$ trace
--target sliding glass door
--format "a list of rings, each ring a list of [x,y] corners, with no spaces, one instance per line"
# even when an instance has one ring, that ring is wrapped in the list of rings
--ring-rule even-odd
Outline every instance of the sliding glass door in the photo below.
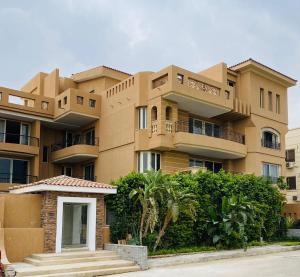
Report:
[[[25,184],[29,181],[27,179],[28,177],[28,170],[29,166],[28,161],[15,159],[0,158],[0,183],[16,183]]]

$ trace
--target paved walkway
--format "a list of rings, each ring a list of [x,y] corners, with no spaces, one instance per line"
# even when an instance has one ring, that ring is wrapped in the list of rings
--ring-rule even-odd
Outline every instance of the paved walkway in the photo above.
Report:
[[[180,277],[184,276],[193,277],[252,277],[300,277],[300,250],[297,251],[285,252],[281,253],[239,258],[230,259],[199,263],[159,268],[155,268],[145,271],[116,275],[113,276],[126,277]]]

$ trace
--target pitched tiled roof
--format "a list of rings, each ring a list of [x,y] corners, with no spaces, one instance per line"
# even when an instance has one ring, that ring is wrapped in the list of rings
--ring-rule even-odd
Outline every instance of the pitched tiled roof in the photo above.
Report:
[[[115,189],[116,187],[111,185],[97,182],[70,177],[65,175],[60,175],[62,176],[58,176],[47,179],[42,180],[32,183],[23,185],[19,185],[11,187],[10,186],[10,190],[19,189],[21,188],[32,187],[39,185],[51,185],[55,186],[76,187],[92,188],[111,189]]]
[[[295,82],[297,82],[297,80],[290,77],[274,69],[259,62],[251,58],[248,59],[243,61],[239,63],[229,67],[229,69],[235,71],[234,68],[248,62],[253,62],[268,69],[285,77],[290,79],[291,80]]]

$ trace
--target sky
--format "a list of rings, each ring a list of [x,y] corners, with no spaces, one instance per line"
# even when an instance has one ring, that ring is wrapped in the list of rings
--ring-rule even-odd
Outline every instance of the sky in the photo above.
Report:
[[[172,64],[197,72],[218,63],[223,62],[230,66],[251,57],[293,78],[300,80],[300,1],[284,0],[183,0],[41,0],[0,0],[0,86],[18,89],[38,72],[49,72],[58,67],[62,76],[69,76],[74,73],[96,66],[104,65],[122,70],[133,74],[139,71],[156,71]],[[289,90],[288,96],[289,110],[289,128],[300,127],[300,84]]]

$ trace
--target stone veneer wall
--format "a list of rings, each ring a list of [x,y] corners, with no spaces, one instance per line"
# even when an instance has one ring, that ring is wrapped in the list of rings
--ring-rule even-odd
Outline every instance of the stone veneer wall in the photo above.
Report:
[[[48,253],[55,252],[56,242],[57,208],[57,196],[70,197],[84,197],[97,198],[96,209],[96,248],[103,248],[103,241],[102,228],[104,225],[104,215],[105,211],[104,204],[104,194],[97,194],[62,192],[44,192],[43,195],[41,214],[41,224],[44,229],[44,252]]]

